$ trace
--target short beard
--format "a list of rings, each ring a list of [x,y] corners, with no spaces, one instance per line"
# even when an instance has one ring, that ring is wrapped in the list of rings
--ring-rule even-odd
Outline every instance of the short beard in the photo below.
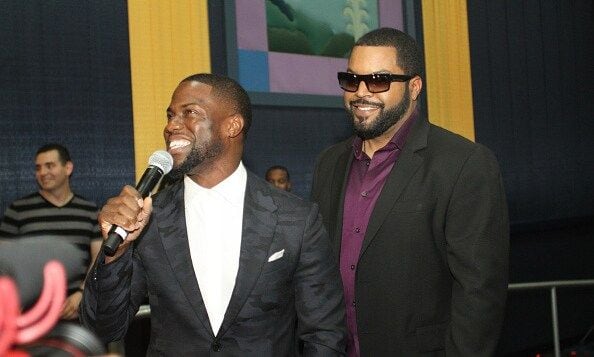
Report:
[[[166,177],[168,182],[172,183],[182,179],[186,175],[190,174],[196,167],[211,159],[220,155],[223,150],[223,146],[220,141],[216,141],[201,147],[193,147],[192,149],[186,158],[178,167],[174,167]]]
[[[347,107],[347,111],[353,120],[355,133],[363,140],[369,140],[378,137],[384,133],[399,121],[401,120],[408,109],[410,104],[410,93],[407,85],[406,87],[402,99],[396,106],[388,109],[381,108],[378,116],[373,123],[371,123],[369,127],[365,127],[364,123],[360,123],[354,116],[351,106]],[[357,103],[357,101],[354,101],[350,104]]]

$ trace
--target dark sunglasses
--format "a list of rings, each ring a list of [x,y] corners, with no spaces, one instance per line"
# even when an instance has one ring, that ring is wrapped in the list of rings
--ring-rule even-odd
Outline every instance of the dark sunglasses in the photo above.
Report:
[[[413,78],[415,76],[384,73],[380,73],[361,75],[345,72],[338,72],[337,76],[340,87],[347,92],[356,92],[362,80],[364,82],[370,93],[377,93],[384,92],[389,90],[391,82],[405,82]]]

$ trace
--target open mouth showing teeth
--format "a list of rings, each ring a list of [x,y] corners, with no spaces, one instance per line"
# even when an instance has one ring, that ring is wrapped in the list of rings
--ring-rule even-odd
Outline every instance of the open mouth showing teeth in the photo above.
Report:
[[[369,111],[379,109],[383,108],[382,107],[382,105],[368,102],[351,102],[351,107],[358,110],[363,111]]]
[[[367,111],[379,109],[379,107],[377,106],[373,106],[359,105],[355,105],[354,108],[363,111]]]
[[[174,140],[169,143],[169,148],[170,150],[174,150],[182,148],[189,145],[190,143],[189,141],[185,140]]]

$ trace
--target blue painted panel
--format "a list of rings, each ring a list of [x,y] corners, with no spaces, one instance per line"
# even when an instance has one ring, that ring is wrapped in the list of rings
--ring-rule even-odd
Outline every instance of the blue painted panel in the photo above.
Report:
[[[239,83],[248,91],[265,92],[269,92],[269,86],[268,53],[261,51],[242,50],[238,50],[239,72]]]

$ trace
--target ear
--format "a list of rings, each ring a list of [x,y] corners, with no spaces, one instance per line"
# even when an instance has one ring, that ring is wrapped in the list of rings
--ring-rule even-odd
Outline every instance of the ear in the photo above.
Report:
[[[416,101],[421,92],[423,86],[423,82],[420,76],[416,75],[418,76],[413,77],[409,82],[409,88],[412,101]]]
[[[69,175],[70,177],[73,171],[73,162],[71,161],[67,161],[65,165],[68,177]]]
[[[229,118],[227,128],[227,134],[229,138],[234,138],[241,134],[242,131],[244,126],[244,121],[243,117],[239,114],[235,114],[230,117]]]

